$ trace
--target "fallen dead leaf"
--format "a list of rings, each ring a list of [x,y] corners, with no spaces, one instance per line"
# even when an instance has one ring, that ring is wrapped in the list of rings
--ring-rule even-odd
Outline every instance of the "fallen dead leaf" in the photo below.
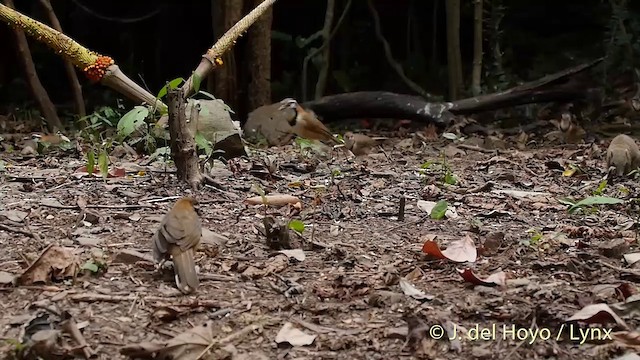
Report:
[[[506,273],[502,271],[490,275],[486,278],[482,279],[476,276],[471,269],[467,268],[463,270],[457,270],[464,280],[475,285],[489,286],[491,287],[495,286],[499,286],[506,287]]]
[[[637,348],[635,349],[640,350],[640,332],[634,331],[622,331],[618,332],[612,333],[612,336],[615,341],[630,347]]]
[[[41,254],[38,259],[31,264],[18,278],[19,285],[28,285],[41,282],[46,283],[51,280],[61,280],[75,276],[79,268],[79,263],[76,257],[69,248],[50,245]]]
[[[416,288],[404,278],[400,278],[399,281],[400,288],[403,290],[404,294],[413,298],[420,301],[425,300],[431,300],[435,297],[432,295],[428,295],[422,291]]]
[[[215,341],[213,331],[215,327],[212,321],[209,321],[203,325],[197,326],[186,331],[165,342],[143,342],[125,346],[120,350],[121,354],[133,358],[160,358],[167,359],[196,360],[203,351]],[[155,357],[152,355],[156,352]]]
[[[631,266],[632,265],[637,262],[640,261],[640,252],[638,252],[634,253],[624,254],[623,256],[626,263]]]
[[[269,262],[265,265],[264,275],[266,275],[274,273],[278,273],[284,270],[288,267],[289,263],[289,259],[287,255],[279,254],[269,259]]]
[[[276,206],[283,206],[289,204],[294,204],[302,202],[296,197],[291,195],[281,194],[274,194],[270,195],[264,195],[264,201],[262,196],[257,196],[246,199],[245,202],[250,205],[260,205],[264,204]]]
[[[439,245],[432,240],[425,241],[422,248],[422,252],[428,255],[441,259],[447,259],[456,262],[475,262],[477,258],[477,250],[473,240],[468,234],[463,239],[453,242],[444,250],[440,250]]]
[[[592,304],[586,306],[570,317],[565,321],[581,321],[590,324],[595,323],[602,324],[614,321],[623,328],[629,330],[627,324],[606,304],[601,303],[597,304]]]
[[[0,271],[0,285],[9,285],[13,284],[14,279],[16,278],[15,275],[5,271]]]
[[[279,344],[282,343],[288,343],[293,346],[302,346],[311,345],[314,341],[318,335],[309,335],[295,328],[292,323],[286,322],[280,330],[276,336],[275,342]]]
[[[0,217],[6,217],[8,220],[19,223],[23,221],[29,214],[30,213],[18,210],[3,210],[5,211],[0,211]]]

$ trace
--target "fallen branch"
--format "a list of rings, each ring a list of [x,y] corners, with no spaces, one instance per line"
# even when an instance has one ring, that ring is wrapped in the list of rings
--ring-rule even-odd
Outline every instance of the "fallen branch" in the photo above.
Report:
[[[13,227],[10,226],[5,224],[0,223],[0,230],[4,230],[10,232],[21,234],[30,237],[34,239],[39,240],[39,237],[33,233],[33,232]]]
[[[231,304],[212,300],[198,299],[185,299],[175,303],[175,299],[182,299],[178,298],[151,296],[140,297],[135,295],[110,295],[94,293],[82,293],[80,294],[73,294],[66,296],[69,300],[77,302],[109,302],[113,303],[139,300],[141,299],[146,302],[158,302],[157,306],[177,306],[188,307],[193,308],[197,307],[216,308],[230,307]]]

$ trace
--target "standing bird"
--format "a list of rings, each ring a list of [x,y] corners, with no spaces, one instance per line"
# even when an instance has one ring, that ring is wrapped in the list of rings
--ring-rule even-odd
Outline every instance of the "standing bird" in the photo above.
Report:
[[[195,291],[199,287],[199,282],[195,267],[194,254],[195,248],[199,244],[202,233],[201,221],[194,207],[198,203],[197,200],[191,197],[186,197],[178,200],[169,212],[164,217],[159,228],[153,237],[153,251],[155,260],[160,262],[160,267],[170,257],[174,263],[175,279],[178,289],[184,293],[190,293]]]
[[[350,150],[353,154],[357,156],[364,155],[368,154],[371,150],[371,148],[378,144],[379,141],[386,139],[385,137],[374,138],[361,134],[355,134],[352,132],[348,132],[344,134],[345,143],[345,147]]]
[[[280,101],[281,105],[278,110],[289,108],[294,110],[295,114],[288,122],[291,127],[293,132],[297,135],[304,138],[325,141],[331,141],[336,144],[340,144],[340,143],[329,130],[317,117],[314,112],[304,109],[295,99],[289,98]]]
[[[607,150],[606,158],[607,164],[607,172],[612,175],[617,175],[618,177],[622,177],[640,166],[640,151],[634,139],[624,134],[619,134],[611,142]]]

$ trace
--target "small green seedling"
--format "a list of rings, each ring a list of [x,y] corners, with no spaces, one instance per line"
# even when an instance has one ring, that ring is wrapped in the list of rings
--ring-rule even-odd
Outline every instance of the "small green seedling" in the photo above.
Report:
[[[430,215],[431,219],[438,220],[440,220],[444,218],[448,207],[448,204],[446,200],[440,200],[432,209]]]
[[[298,234],[302,234],[304,232],[305,228],[305,224],[301,220],[293,219],[294,220],[290,220],[288,224],[289,229],[290,229],[298,233]]]
[[[569,198],[559,199],[558,201],[563,204],[569,205],[568,212],[572,215],[576,210],[597,205],[607,205],[624,203],[624,200],[619,199],[611,197],[601,196],[591,196],[577,202],[574,200]]]

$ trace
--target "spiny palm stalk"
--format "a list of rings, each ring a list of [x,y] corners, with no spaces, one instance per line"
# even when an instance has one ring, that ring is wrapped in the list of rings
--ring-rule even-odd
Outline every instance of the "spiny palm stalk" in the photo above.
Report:
[[[6,21],[10,26],[21,29],[29,36],[45,44],[51,48],[57,53],[70,60],[74,66],[80,69],[93,81],[99,81],[108,67],[113,64],[113,60],[109,57],[103,56],[89,50],[69,37],[44,24],[18,12],[4,5],[0,4],[0,19]]]

